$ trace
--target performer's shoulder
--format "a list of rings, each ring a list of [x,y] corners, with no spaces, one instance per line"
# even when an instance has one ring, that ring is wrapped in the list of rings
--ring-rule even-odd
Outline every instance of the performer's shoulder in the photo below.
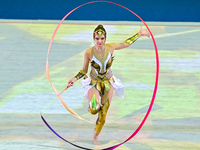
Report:
[[[109,43],[105,45],[108,47],[111,48],[117,43]]]
[[[89,47],[91,48],[86,49],[86,52],[90,53],[91,52],[92,52],[93,47]]]
[[[92,54],[92,48],[94,47],[89,47],[91,48],[86,49],[85,54],[90,55]]]
[[[110,43],[106,44],[106,46],[110,52],[112,54],[114,50],[114,47],[115,43]]]

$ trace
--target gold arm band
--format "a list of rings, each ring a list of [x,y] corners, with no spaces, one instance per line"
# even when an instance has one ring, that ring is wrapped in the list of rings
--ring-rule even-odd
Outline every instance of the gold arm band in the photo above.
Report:
[[[139,34],[138,33],[133,36],[129,38],[125,41],[125,43],[132,44],[139,38]]]
[[[83,77],[84,75],[85,77],[85,72],[84,74],[83,70],[78,71],[80,72],[74,77],[78,79],[77,80]]]

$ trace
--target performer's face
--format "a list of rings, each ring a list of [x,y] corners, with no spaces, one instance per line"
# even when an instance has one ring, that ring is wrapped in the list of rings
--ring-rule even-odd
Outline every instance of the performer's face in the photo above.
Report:
[[[103,46],[105,43],[105,39],[106,41],[105,37],[106,36],[102,34],[100,37],[98,34],[95,34],[94,40],[95,40],[97,46]]]

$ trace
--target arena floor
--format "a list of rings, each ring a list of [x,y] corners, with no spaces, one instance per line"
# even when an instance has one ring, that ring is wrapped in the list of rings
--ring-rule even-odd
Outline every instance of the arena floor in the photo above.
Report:
[[[128,48],[114,52],[115,59],[112,66],[112,70],[115,76],[119,78],[123,83],[125,87],[125,99],[114,96],[109,110],[106,123],[99,137],[102,145],[96,147],[92,141],[96,116],[91,116],[87,110],[88,105],[87,100],[83,97],[84,92],[79,81],[71,88],[66,91],[61,95],[67,104],[83,118],[94,123],[89,123],[76,118],[72,115],[63,107],[58,99],[54,100],[46,109],[44,109],[56,96],[46,76],[46,64],[47,52],[51,37],[59,22],[50,20],[0,20],[0,135],[0,149],[3,150],[40,150],[44,149],[53,150],[59,149],[68,150],[76,150],[77,148],[63,141],[56,136],[49,130],[40,117],[40,111],[47,121],[57,133],[71,142],[81,146],[93,149],[99,149],[111,146],[122,142],[128,138],[137,128],[143,119],[149,107],[152,97],[154,89],[156,72],[156,60],[154,46],[152,39],[146,37],[142,37]],[[158,90],[152,110],[144,125],[137,135],[128,142],[118,148],[118,150],[167,150],[171,149],[176,150],[195,150],[200,149],[200,55],[200,23],[180,22],[146,22],[154,36],[158,49],[160,66]],[[55,37],[50,51],[49,60],[49,69],[51,81],[60,93],[66,86],[68,81],[82,68],[84,51],[93,45],[92,33],[95,27],[99,24],[103,24],[107,31],[107,43],[116,42],[122,42],[139,31],[141,22],[123,22],[119,21],[115,22],[95,21],[65,21],[60,27]]]

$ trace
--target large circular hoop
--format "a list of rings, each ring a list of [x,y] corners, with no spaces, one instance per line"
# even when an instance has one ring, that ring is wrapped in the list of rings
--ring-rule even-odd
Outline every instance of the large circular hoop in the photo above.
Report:
[[[132,135],[127,139],[123,142],[117,145],[107,148],[103,149],[106,150],[112,150],[116,148],[125,143],[135,136],[140,130],[145,122],[151,110],[154,103],[155,98],[157,90],[158,85],[159,69],[159,59],[157,47],[154,37],[149,28],[147,24],[135,13],[129,9],[119,4],[113,2],[107,1],[103,1],[103,0],[101,1],[92,1],[81,5],[77,7],[72,10],[67,14],[65,16],[60,22],[54,32],[49,45],[48,49],[46,67],[46,74],[49,81],[53,89],[58,97],[60,101],[63,105],[70,113],[76,117],[85,121],[87,121],[86,120],[82,118],[67,105],[62,98],[53,85],[50,79],[49,72],[48,58],[51,46],[58,29],[64,20],[73,12],[79,8],[85,5],[98,2],[104,2],[113,4],[121,7],[129,11],[140,19],[146,27],[150,34],[154,45],[156,57],[156,76],[155,80],[154,91],[152,97],[151,102],[148,109],[146,114],[142,121],[138,127]],[[88,148],[81,147],[70,142],[69,142],[57,134],[51,127],[47,125],[58,137],[75,146],[79,148],[86,149]],[[45,122],[44,118],[42,116],[43,121]],[[47,124],[46,122],[45,124]]]

